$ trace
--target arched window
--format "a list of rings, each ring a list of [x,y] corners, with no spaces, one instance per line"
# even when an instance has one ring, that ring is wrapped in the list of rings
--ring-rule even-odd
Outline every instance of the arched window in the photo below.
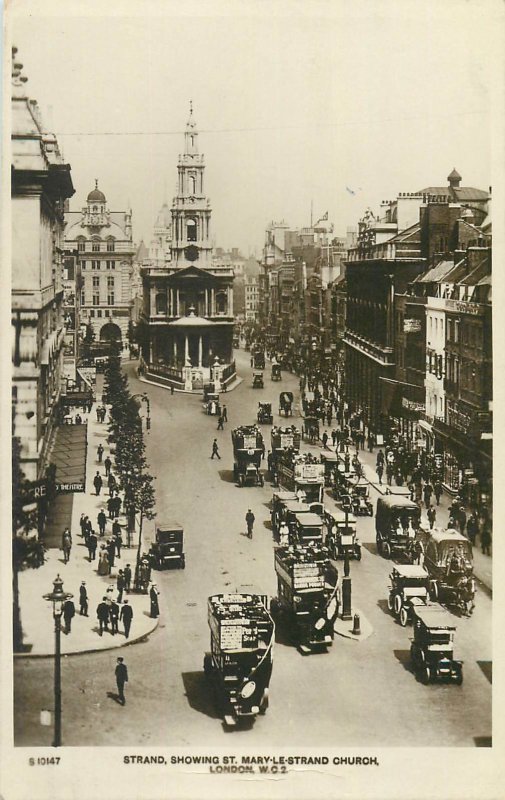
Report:
[[[165,293],[158,293],[155,298],[156,314],[167,314],[167,297]]]
[[[107,240],[107,251],[110,252],[114,252],[115,248],[115,241],[113,237],[109,237]]]
[[[186,225],[187,241],[197,241],[197,223],[195,219],[190,218],[187,221]]]
[[[86,247],[86,240],[83,238],[85,237],[81,237],[77,240],[77,244],[78,252],[84,252]]]
[[[92,251],[95,252],[100,252],[100,239],[97,237],[95,237],[92,241]]]
[[[195,175],[191,174],[189,176],[189,188],[190,194],[195,194],[196,192],[196,179]]]

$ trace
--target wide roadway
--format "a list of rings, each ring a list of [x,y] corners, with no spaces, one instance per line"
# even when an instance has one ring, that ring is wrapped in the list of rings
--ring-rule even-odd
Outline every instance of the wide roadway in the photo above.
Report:
[[[294,423],[300,425],[298,378],[284,372],[282,382],[271,382],[268,363],[263,391],[252,389],[249,354],[238,350],[236,360],[243,384],[223,397],[229,418],[224,431],[217,431],[217,419],[203,413],[201,397],[178,394],[137,381],[132,364],[127,367],[132,392],[147,391],[151,404],[152,427],[148,437],[147,456],[156,479],[157,524],[176,519],[185,529],[186,570],[155,571],[162,613],[160,627],[147,641],[122,650],[130,675],[124,709],[106,696],[114,688],[113,673],[117,652],[85,655],[66,659],[63,670],[64,740],[66,745],[114,745],[205,746],[231,742],[219,719],[202,667],[204,654],[209,647],[206,598],[213,593],[256,589],[273,596],[276,590],[269,508],[272,486],[237,488],[232,477],[233,458],[230,431],[234,426],[255,421],[258,401],[272,402],[275,423],[279,423],[278,396],[281,389],[295,392]],[[403,629],[386,609],[389,563],[376,554],[374,519],[364,516],[358,520],[358,534],[364,546],[362,560],[351,564],[353,603],[361,609],[373,627],[373,634],[361,643],[337,636],[328,652],[304,656],[280,639],[275,646],[269,710],[250,727],[232,732],[233,744],[249,747],[272,746],[488,746],[491,734],[491,599],[480,591],[473,618],[457,618],[455,655],[464,661],[464,685],[418,684],[409,666],[411,627]],[[30,684],[51,680],[52,663],[46,659],[24,666],[17,682],[19,693],[25,696]],[[250,507],[256,516],[253,540],[245,536],[245,514]],[[213,438],[218,438],[221,460],[210,459]],[[146,537],[149,543],[154,531],[154,522],[147,524]],[[270,426],[262,426],[268,451]],[[328,506],[336,506],[327,495]]]

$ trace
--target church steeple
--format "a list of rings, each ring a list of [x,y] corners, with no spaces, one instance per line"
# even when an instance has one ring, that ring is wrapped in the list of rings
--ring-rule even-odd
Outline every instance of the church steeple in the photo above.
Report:
[[[172,261],[175,266],[181,266],[188,262],[198,261],[202,268],[210,267],[212,251],[210,232],[210,218],[211,214],[210,201],[205,197],[204,180],[205,165],[203,154],[198,154],[198,133],[193,113],[193,104],[190,100],[189,117],[186,124],[184,152],[179,156],[178,167],[178,184],[177,193],[172,206]]]
[[[191,99],[190,101],[190,111],[188,120],[186,124],[185,139],[185,155],[192,156],[198,154],[198,132],[196,129],[196,123],[193,116],[193,104]]]

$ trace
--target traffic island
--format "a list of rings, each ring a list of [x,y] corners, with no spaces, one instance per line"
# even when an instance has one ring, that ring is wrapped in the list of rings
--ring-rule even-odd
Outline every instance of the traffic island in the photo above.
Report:
[[[351,639],[360,642],[365,641],[372,634],[374,629],[371,624],[360,609],[356,607],[352,609],[350,619],[342,619],[339,615],[334,622],[334,629],[335,633],[343,637]],[[356,614],[359,618],[359,625],[360,633],[354,633],[356,626],[355,619]]]

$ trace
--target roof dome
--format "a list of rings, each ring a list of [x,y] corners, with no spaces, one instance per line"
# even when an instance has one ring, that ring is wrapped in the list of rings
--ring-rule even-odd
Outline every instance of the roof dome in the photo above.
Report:
[[[88,203],[92,202],[96,202],[105,203],[106,201],[105,195],[98,189],[98,181],[99,180],[95,179],[95,189],[91,191],[88,195],[87,200]]]

